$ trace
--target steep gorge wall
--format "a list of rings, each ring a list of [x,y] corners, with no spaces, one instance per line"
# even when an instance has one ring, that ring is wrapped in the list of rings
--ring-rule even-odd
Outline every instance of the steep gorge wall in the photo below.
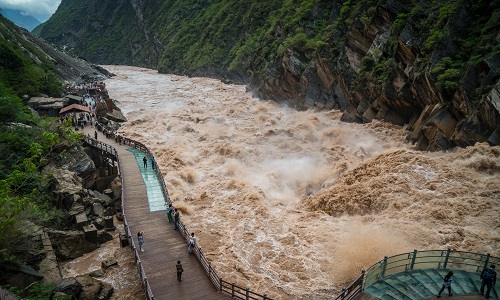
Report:
[[[158,44],[150,34],[144,23],[144,17],[142,13],[144,6],[143,0],[120,0],[106,1],[94,0],[88,1],[64,0],[52,18],[36,28],[33,32],[41,37],[65,50],[98,64],[116,64],[139,65],[156,69],[158,60],[159,50]]]
[[[179,73],[194,76],[208,76],[246,84],[261,98],[287,102],[298,109],[342,109],[344,122],[364,122],[379,119],[406,126],[409,131],[408,139],[424,151],[471,145],[478,141],[498,145],[500,141],[499,85],[500,43],[500,4],[489,1],[435,1],[396,0],[324,1],[316,0],[259,2],[179,0],[153,0],[146,2],[139,0],[100,1],[84,6],[73,0],[64,0],[56,15],[36,30],[44,38],[98,63],[135,65],[156,68],[161,72]],[[78,22],[69,12],[78,8]]]

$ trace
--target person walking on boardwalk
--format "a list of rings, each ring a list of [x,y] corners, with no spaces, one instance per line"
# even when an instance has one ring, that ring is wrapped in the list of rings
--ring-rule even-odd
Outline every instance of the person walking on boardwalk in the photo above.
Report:
[[[98,137],[97,131],[94,131],[94,134],[96,141]]]
[[[177,275],[177,279],[179,282],[182,281],[181,276],[182,278],[183,268],[180,261],[177,261],[176,267]]]
[[[188,243],[188,254],[191,254],[193,252],[196,242],[196,240],[194,232],[190,234],[192,235],[191,236]]]
[[[147,159],[144,155],[143,160],[143,164],[145,169],[147,169]]]
[[[443,280],[442,287],[437,296],[437,298],[441,298],[441,294],[444,290],[446,287],[448,290],[449,297],[450,296],[452,296],[451,289],[451,284],[453,280],[452,278],[453,274],[453,273],[451,270],[444,278]]]
[[[169,204],[169,206],[167,210],[167,215],[169,224],[171,222],[173,222],[173,217],[174,209],[172,205],[173,204]]]
[[[495,270],[495,265],[491,264],[490,268],[485,268],[481,273],[480,277],[482,281],[480,289],[480,293],[485,296],[485,299],[489,299],[492,288],[496,283],[496,278],[497,274]],[[486,285],[486,294],[484,294],[484,288]]]
[[[180,213],[179,212],[177,209],[174,209],[174,230],[177,230],[179,226]]]
[[[141,231],[139,232],[138,233],[138,241],[140,252],[144,252],[143,245],[144,241],[143,232]]]
[[[155,160],[153,156],[151,158],[151,163],[152,169],[155,169]]]

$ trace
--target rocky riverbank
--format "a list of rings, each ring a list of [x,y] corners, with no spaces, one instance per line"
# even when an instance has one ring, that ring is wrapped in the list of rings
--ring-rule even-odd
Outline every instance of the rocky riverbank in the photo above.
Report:
[[[53,295],[69,295],[75,299],[84,300],[89,299],[140,299],[144,297],[140,280],[135,267],[133,257],[127,244],[120,237],[123,233],[123,219],[121,213],[121,180],[119,176],[117,163],[111,158],[102,156],[100,150],[80,145],[75,145],[65,142],[56,146],[41,174],[49,178],[52,203],[62,214],[62,224],[52,224],[36,225],[32,223],[26,224],[22,227],[33,237],[34,250],[28,251],[31,257],[26,264],[4,261],[0,262],[0,281],[21,291],[40,280],[54,286]],[[107,120],[102,117],[101,123]]]

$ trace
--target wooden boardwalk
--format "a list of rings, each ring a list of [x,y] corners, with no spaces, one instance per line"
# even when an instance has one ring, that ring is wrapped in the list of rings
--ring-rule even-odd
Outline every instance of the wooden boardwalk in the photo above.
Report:
[[[98,140],[115,147],[121,162],[124,190],[123,198],[124,210],[130,230],[137,246],[137,232],[144,231],[144,252],[139,254],[155,300],[187,299],[191,300],[200,299],[226,299],[230,298],[218,292],[209,279],[196,257],[187,253],[187,245],[180,233],[174,229],[173,223],[168,223],[165,211],[150,212],[148,202],[146,188],[139,166],[133,153],[127,150],[130,146],[120,145],[111,139],[106,139],[99,131]],[[181,282],[177,281],[175,264],[179,259],[182,263],[184,271]],[[93,137],[94,129],[86,127],[84,131]]]

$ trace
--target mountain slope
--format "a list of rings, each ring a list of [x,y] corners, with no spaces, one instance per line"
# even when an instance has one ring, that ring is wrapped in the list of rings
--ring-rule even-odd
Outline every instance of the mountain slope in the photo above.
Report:
[[[100,80],[106,77],[109,73],[101,68],[94,67],[84,60],[67,55],[58,50],[43,40],[18,27],[2,16],[0,16],[0,82],[4,85],[12,89],[18,96],[36,96],[40,94],[46,94],[50,96],[60,96],[63,92],[63,80],[72,81],[93,80]]]
[[[75,0],[63,0],[60,7],[53,17],[35,30],[42,37],[94,62],[136,65],[156,68],[161,72],[168,72],[215,77],[248,84],[258,97],[288,102],[299,109],[342,109],[345,121],[363,122],[379,119],[406,126],[411,131],[408,137],[419,149],[432,150],[444,149],[487,141],[496,145],[500,143],[498,90],[500,74],[500,1],[447,0],[443,1],[417,0],[299,0],[240,1],[232,0],[152,0],[145,2],[139,0],[97,1],[84,5]]]
[[[123,64],[140,65],[153,68],[157,67],[158,53],[154,41],[145,30],[139,6],[141,1],[118,0],[112,1],[89,0],[84,2],[77,0],[62,1],[55,14],[46,22],[36,28],[33,32],[48,41],[72,52],[76,55],[98,64]]]

